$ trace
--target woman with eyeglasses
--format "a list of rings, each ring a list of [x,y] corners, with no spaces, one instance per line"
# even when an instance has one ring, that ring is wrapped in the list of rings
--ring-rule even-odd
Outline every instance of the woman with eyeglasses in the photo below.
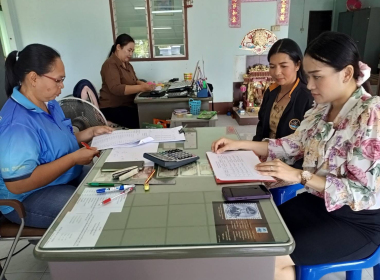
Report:
[[[27,45],[21,52],[14,51],[9,54],[5,63],[5,89],[8,99],[0,112],[0,199],[15,199],[23,202],[26,212],[25,225],[30,227],[47,228],[55,218],[69,199],[88,170],[82,166],[91,162],[93,158],[99,151],[95,148],[88,149],[79,147],[79,143],[90,141],[94,136],[112,132],[111,128],[102,126],[89,128],[74,135],[70,119],[65,118],[64,114],[55,98],[59,96],[64,87],[63,83],[66,75],[64,65],[58,53],[53,49],[47,46],[39,44]],[[0,210],[7,219],[15,223],[22,223],[14,208],[7,206],[0,206]]]

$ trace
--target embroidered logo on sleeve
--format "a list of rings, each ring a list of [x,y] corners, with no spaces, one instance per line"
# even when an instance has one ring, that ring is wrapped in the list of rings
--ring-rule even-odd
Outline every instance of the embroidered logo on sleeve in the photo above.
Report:
[[[296,119],[292,119],[291,121],[290,119],[289,125],[290,129],[295,130],[300,126],[300,120]]]

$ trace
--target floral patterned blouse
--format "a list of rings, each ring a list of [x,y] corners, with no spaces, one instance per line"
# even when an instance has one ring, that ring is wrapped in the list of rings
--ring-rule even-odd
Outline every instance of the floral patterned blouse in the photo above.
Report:
[[[327,122],[328,113],[331,107],[330,103],[316,105],[306,113],[304,119],[295,133],[280,139],[270,139],[268,147],[269,151],[267,160],[280,159],[288,164],[292,164],[300,158],[304,158],[303,169],[320,176],[326,177],[325,190],[321,192],[306,187],[307,191],[324,199],[328,212],[336,210],[347,204],[354,211],[380,208],[380,98],[371,96],[362,88],[358,88],[343,107],[333,122]]]

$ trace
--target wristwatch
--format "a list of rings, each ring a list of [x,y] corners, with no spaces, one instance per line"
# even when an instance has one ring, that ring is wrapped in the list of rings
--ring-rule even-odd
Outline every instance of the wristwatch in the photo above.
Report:
[[[311,179],[313,175],[308,171],[303,171],[301,174],[301,184],[305,186],[310,179]]]

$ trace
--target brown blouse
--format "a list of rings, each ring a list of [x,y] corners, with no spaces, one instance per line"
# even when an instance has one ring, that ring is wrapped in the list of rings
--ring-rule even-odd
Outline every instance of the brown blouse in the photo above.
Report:
[[[291,95],[299,83],[300,81],[298,77],[294,85],[289,93],[287,94],[289,98],[285,103],[283,102],[280,106],[277,101],[277,97],[271,109],[270,115],[269,128],[270,126],[269,138],[271,139],[275,139],[276,137],[277,132],[277,128],[283,113],[289,102],[291,97]],[[270,85],[270,89],[273,88],[273,89],[279,85],[275,84]]]
[[[102,87],[100,91],[100,108],[111,108],[125,106],[134,106],[134,102],[135,94],[127,95],[124,94],[126,84],[127,85],[137,85],[138,80],[134,71],[133,67],[130,63],[126,63],[126,67],[124,67],[122,61],[113,53],[104,63],[101,70],[102,83]]]
[[[275,139],[276,137],[277,127],[283,113],[286,106],[278,105],[275,101],[272,108],[271,107],[270,122],[270,129],[269,138],[271,139]]]

